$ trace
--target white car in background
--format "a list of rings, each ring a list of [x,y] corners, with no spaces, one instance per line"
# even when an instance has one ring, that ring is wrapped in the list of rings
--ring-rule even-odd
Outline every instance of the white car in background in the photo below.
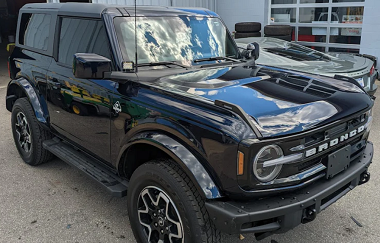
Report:
[[[355,79],[370,95],[374,95],[377,89],[375,82],[378,76],[378,72],[376,68],[377,58],[369,55],[365,55],[346,53],[323,53],[296,43],[290,42],[275,38],[265,37],[252,37],[248,38],[242,38],[235,40],[239,48],[246,49],[247,44],[255,42],[259,44],[260,48],[260,55],[256,62],[259,64],[310,73],[326,76],[333,77],[337,75],[349,77]]]

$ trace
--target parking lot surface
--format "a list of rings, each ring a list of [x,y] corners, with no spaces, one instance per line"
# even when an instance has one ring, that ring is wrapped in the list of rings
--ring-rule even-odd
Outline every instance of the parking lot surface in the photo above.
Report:
[[[5,108],[6,86],[9,80],[5,58],[6,53],[0,52],[0,184],[0,242],[135,242],[128,218],[126,207],[126,198],[113,198],[95,182],[57,158],[48,163],[35,167],[28,166],[21,160],[14,145],[10,123],[10,114]],[[380,242],[380,195],[379,191],[380,181],[380,98],[373,109],[374,119],[370,140],[374,142],[375,152],[373,163],[370,168],[371,176],[370,182],[355,189],[317,216],[316,220],[308,224],[299,226],[284,234],[271,236],[259,242],[281,243],[312,242]],[[222,235],[222,242],[255,242],[254,235],[244,235],[245,239],[240,240],[238,235]]]

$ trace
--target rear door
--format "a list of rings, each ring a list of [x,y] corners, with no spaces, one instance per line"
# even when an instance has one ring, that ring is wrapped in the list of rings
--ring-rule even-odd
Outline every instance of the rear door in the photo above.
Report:
[[[55,46],[56,54],[49,69],[48,76],[48,105],[51,126],[54,131],[99,158],[105,161],[109,161],[110,157],[110,112],[111,107],[110,100],[107,90],[110,82],[106,80],[86,79],[81,79],[75,78],[72,71],[73,55],[76,53],[95,53],[101,55],[110,59],[109,43],[105,29],[102,20],[98,19],[88,19],[64,16],[58,18],[58,32],[56,36]]]

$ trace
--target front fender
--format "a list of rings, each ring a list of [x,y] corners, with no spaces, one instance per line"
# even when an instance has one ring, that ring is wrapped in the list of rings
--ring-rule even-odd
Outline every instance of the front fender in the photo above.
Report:
[[[43,97],[40,97],[37,93],[35,89],[29,81],[24,78],[20,78],[12,81],[8,85],[6,100],[6,107],[8,111],[12,111],[13,103],[14,105],[15,100],[23,96],[23,93],[27,97],[33,108],[35,113],[35,115],[38,121],[46,124],[48,115],[46,103]]]
[[[176,161],[190,178],[200,192],[203,192],[203,196],[208,199],[222,198],[222,195],[220,191],[213,180],[210,175],[200,161],[196,157],[193,153],[180,143],[174,139],[166,135],[158,133],[147,132],[143,132],[133,137],[127,145],[123,149],[124,152],[129,147],[135,144],[139,143],[148,144],[156,147],[160,149],[170,156],[174,161]]]

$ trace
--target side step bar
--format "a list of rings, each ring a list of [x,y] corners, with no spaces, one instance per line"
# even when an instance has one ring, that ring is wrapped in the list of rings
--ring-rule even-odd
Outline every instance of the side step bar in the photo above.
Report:
[[[59,138],[55,138],[43,142],[43,147],[50,152],[73,167],[77,168],[93,179],[98,182],[110,192],[113,196],[117,197],[121,197],[126,196],[127,192],[128,182],[106,168],[106,167],[93,162],[93,159],[84,153],[79,151],[75,149],[71,146],[63,142]]]

